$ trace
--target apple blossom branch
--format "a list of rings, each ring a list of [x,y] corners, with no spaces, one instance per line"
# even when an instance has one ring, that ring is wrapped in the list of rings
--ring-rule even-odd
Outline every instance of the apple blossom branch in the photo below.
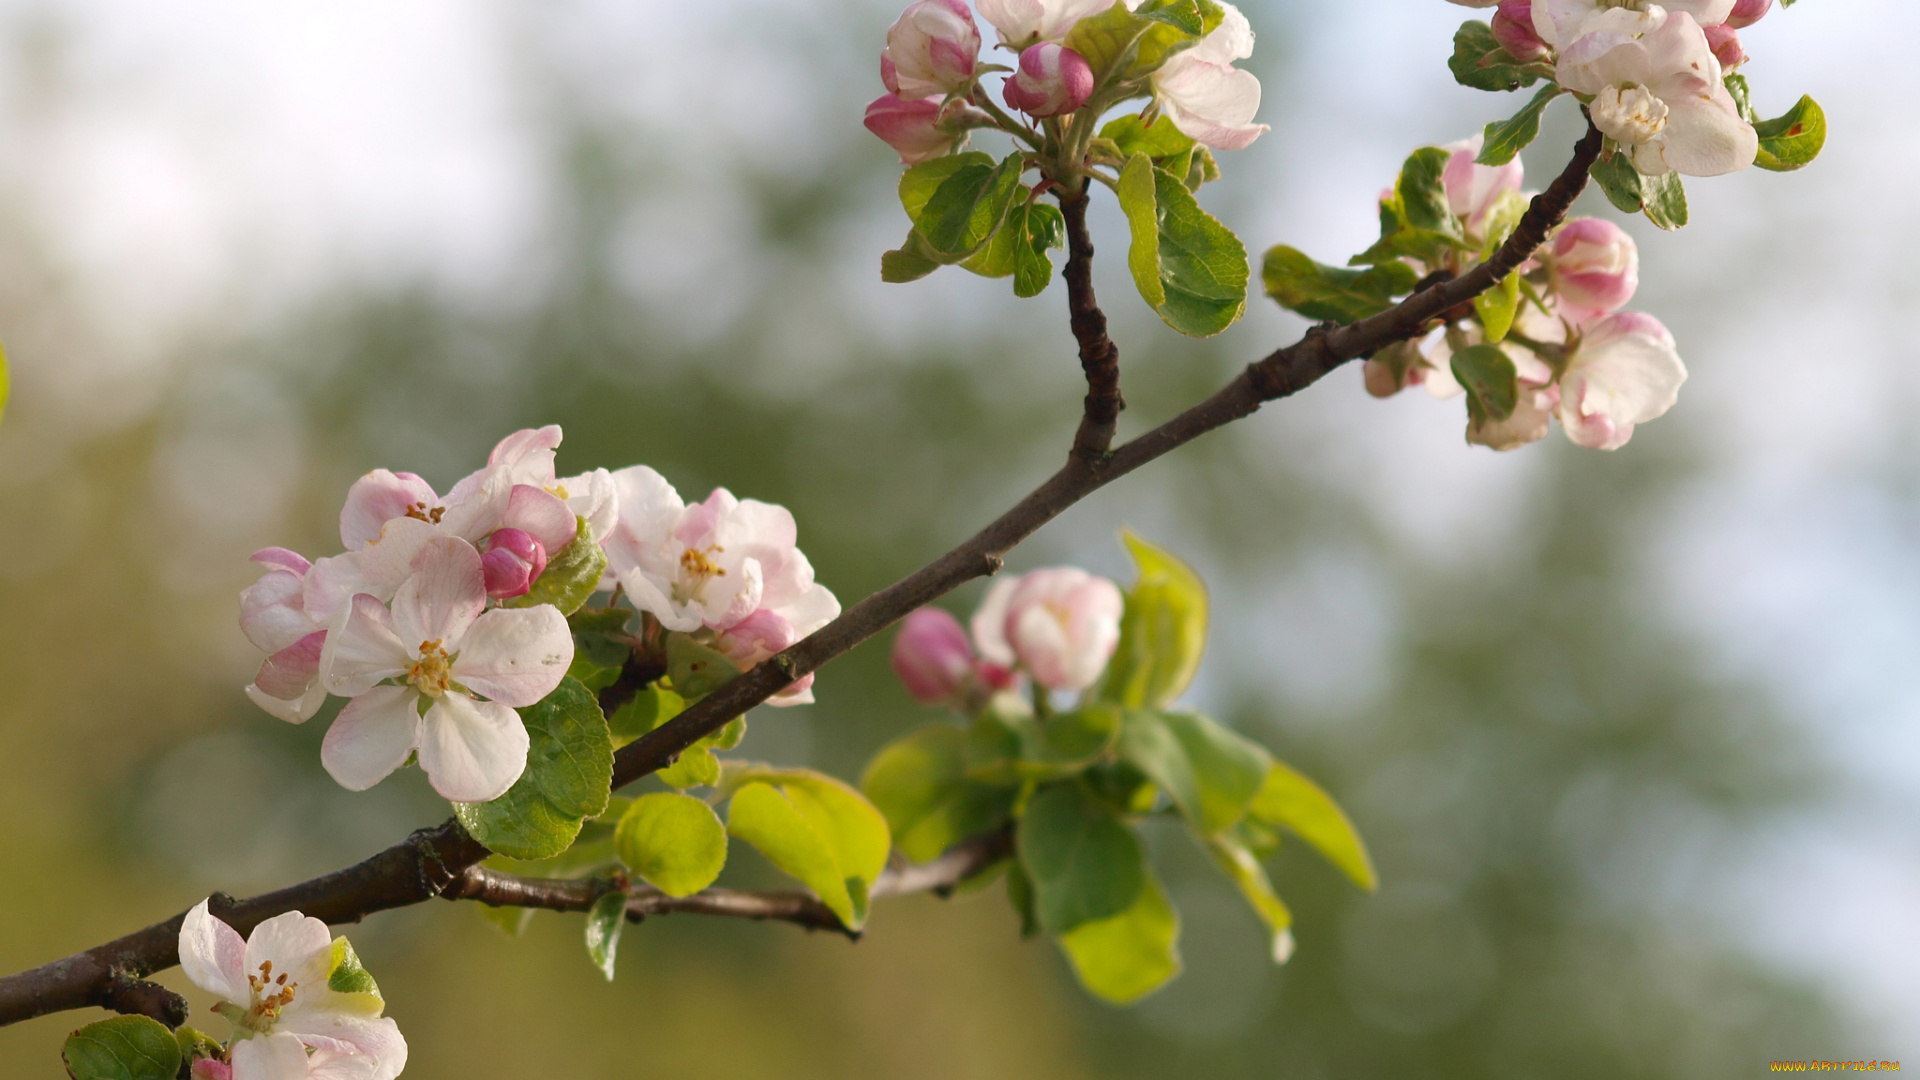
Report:
[[[1199,437],[1257,411],[1263,403],[1295,394],[1343,363],[1416,336],[1434,320],[1492,287],[1536,252],[1579,195],[1601,150],[1602,134],[1590,125],[1558,179],[1532,201],[1516,230],[1493,256],[1463,275],[1432,284],[1377,315],[1343,326],[1316,325],[1301,340],[1251,364],[1219,392],[1109,453],[1071,455],[1060,470],[973,537],[914,573],[858,602],[817,632],[750,670],[617,753],[612,786],[617,789],[673,763],[687,748],[782,689],[966,581],[997,572],[1006,552],[1088,494]],[[247,900],[215,896],[212,911],[242,935],[273,915],[297,909],[331,924],[353,923],[373,913],[444,896],[490,853],[450,819],[347,869]],[[185,1004],[170,992],[140,979],[178,963],[177,944],[184,913],[135,933],[31,970],[0,978],[0,1026],[51,1013],[92,1006],[174,1020]],[[1089,285],[1085,299],[1096,317]],[[940,888],[936,874],[925,887]]]
[[[1077,431],[1072,451],[1075,457],[1093,461],[1109,452],[1119,414],[1126,406],[1120,390],[1119,351],[1108,335],[1106,317],[1096,301],[1091,276],[1094,249],[1086,224],[1088,199],[1084,184],[1079,192],[1061,191],[1060,200],[1068,242],[1068,257],[1063,274],[1068,290],[1070,325],[1079,348],[1079,355],[1088,385],[1082,421]]]
[[[686,913],[788,922],[812,930],[834,931],[857,941],[861,932],[850,929],[813,894],[796,890],[761,892],[711,888],[683,897],[672,897],[653,887],[604,878],[560,880],[521,877],[474,865],[463,872],[440,894],[446,900],[474,900],[495,907],[516,907],[585,912],[610,891],[624,890],[628,898],[627,917],[635,923],[651,915]],[[947,895],[962,882],[1012,854],[1012,829],[1004,828],[960,841],[928,864],[912,864],[898,859],[881,874],[868,893],[873,900],[928,892]]]

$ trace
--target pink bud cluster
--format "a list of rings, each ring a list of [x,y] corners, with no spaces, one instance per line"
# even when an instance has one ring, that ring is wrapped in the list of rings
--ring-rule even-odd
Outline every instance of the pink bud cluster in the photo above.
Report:
[[[910,615],[895,639],[891,659],[896,674],[916,700],[933,705],[976,705],[992,693],[1014,687],[1023,673],[1047,691],[1085,691],[1099,679],[1117,647],[1124,599],[1114,582],[1077,568],[1058,566],[997,581],[971,619],[971,639],[955,617],[937,608],[924,608]]]
[[[562,552],[579,543],[595,544],[607,559],[602,581],[564,580],[571,594],[619,585],[635,608],[665,631],[689,634],[746,669],[770,658],[838,615],[838,605],[797,547],[795,523],[786,509],[716,491],[704,502],[687,507],[657,473],[643,466],[558,478],[553,466],[562,431],[551,426],[517,432],[497,444],[485,465],[440,495],[417,474],[376,469],[352,484],[339,518],[343,553],[314,560],[277,546],[253,554],[265,572],[240,596],[240,629],[266,656],[246,692],[263,710],[294,724],[312,718],[330,693],[350,699],[323,740],[322,762],[340,783],[356,791],[373,785],[415,754],[437,790],[456,802],[481,802],[500,796],[524,770],[529,737],[514,710],[534,704],[557,687],[573,656],[572,631],[555,605],[527,601]],[[774,704],[810,702],[811,674],[783,691]],[[569,558],[570,575],[595,560]]]
[[[1556,417],[1570,440],[1581,447],[1610,450],[1626,444],[1637,425],[1666,413],[1687,375],[1670,333],[1654,316],[1623,310],[1638,288],[1638,252],[1633,239],[1611,221],[1581,217],[1564,223],[1521,270],[1527,284],[1502,349],[1513,362],[1521,393],[1511,417],[1469,423],[1467,441],[1507,450],[1539,440]],[[1455,350],[1485,342],[1484,329],[1472,319],[1456,319],[1424,341],[1391,348],[1367,360],[1364,373],[1366,388],[1376,396],[1388,397],[1408,385],[1421,384],[1435,397],[1450,398],[1463,393],[1449,366]],[[1503,199],[1517,198],[1523,175],[1519,161],[1495,168],[1476,164],[1478,138],[1454,145],[1441,179],[1451,208],[1474,236]],[[1463,272],[1466,264],[1447,269]]]

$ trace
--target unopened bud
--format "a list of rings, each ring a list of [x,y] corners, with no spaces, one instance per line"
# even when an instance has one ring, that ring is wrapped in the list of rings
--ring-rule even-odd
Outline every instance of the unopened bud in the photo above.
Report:
[[[1513,57],[1523,63],[1544,59],[1551,51],[1537,33],[1532,16],[1532,0],[1500,0],[1499,7],[1491,21],[1492,36]]]
[[[915,0],[890,29],[882,56],[882,79],[888,89],[903,99],[912,100],[964,91],[972,84],[976,61],[982,42],[970,8],[963,0]]]
[[[955,135],[938,127],[941,104],[933,99],[908,100],[889,94],[875,100],[867,107],[864,123],[869,130],[889,144],[899,155],[902,163],[910,165],[943,156],[950,152],[956,140]]]
[[[894,640],[891,653],[891,666],[911,695],[922,704],[939,705],[955,702],[966,691],[975,674],[975,657],[965,631],[954,616],[942,609],[929,607],[917,610],[907,616]]]
[[[1638,255],[1635,241],[1613,222],[1599,218],[1580,218],[1567,222],[1555,234],[1551,243],[1553,288],[1560,301],[1562,314],[1577,325],[1623,308],[1635,294],[1638,282]]]
[[[191,1080],[232,1080],[232,1067],[228,1064],[212,1058],[202,1058],[193,1062],[190,1071]]]
[[[548,556],[544,546],[531,535],[519,529],[505,528],[494,531],[488,539],[486,552],[480,557],[488,596],[497,599],[506,599],[525,595],[546,569]]]
[[[987,661],[1009,669],[1017,664],[1043,686],[1055,690],[1084,690],[1100,678],[1117,645],[1124,600],[1117,586],[1109,580],[1072,567],[1041,569],[996,584],[973,617],[974,641]]]
[[[1718,25],[1704,28],[1706,39],[1711,50],[1720,63],[1723,69],[1729,71],[1738,67],[1749,59],[1742,46],[1735,28],[1730,25]]]
[[[1050,42],[1043,42],[1029,47],[1020,54],[1018,70],[1006,82],[1003,94],[1008,105],[1037,118],[1048,118],[1073,112],[1086,103],[1093,89],[1093,75],[1089,64],[1078,52]]]
[[[1735,29],[1742,29],[1759,21],[1771,8],[1772,0],[1737,0],[1726,20],[1726,25]]]

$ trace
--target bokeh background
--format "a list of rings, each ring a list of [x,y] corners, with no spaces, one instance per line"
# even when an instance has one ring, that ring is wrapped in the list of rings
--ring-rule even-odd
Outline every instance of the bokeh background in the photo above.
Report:
[[[578,918],[542,914],[519,940],[446,903],[378,916],[351,932],[412,1045],[411,1077],[1740,1077],[1776,1058],[1920,1059],[1920,682],[1920,388],[1911,341],[1916,7],[1898,0],[1810,0],[1745,34],[1763,113],[1812,92],[1831,118],[1830,148],[1811,169],[1692,183],[1694,225],[1673,236],[1631,222],[1645,257],[1639,302],[1674,328],[1694,374],[1675,410],[1611,456],[1548,442],[1511,455],[1463,446],[1460,403],[1367,399],[1353,368],[1096,495],[1015,553],[1015,569],[1070,560],[1125,579],[1124,524],[1188,555],[1215,587],[1214,646],[1190,697],[1326,783],[1371,840],[1385,887],[1361,898],[1312,856],[1284,850],[1274,873],[1297,912],[1298,957],[1275,969],[1231,888],[1178,836],[1155,836],[1155,857],[1185,916],[1185,976],[1132,1010],[1090,1001],[1045,941],[1023,942],[997,887],[972,899],[889,901],[860,945],[784,927],[659,918],[629,931],[611,987],[585,959]],[[220,0],[4,0],[0,22],[0,325],[16,383],[0,435],[0,968],[26,968],[146,924],[219,889],[247,894],[345,865],[445,815],[415,772],[351,796],[318,769],[319,723],[290,728],[249,707],[239,691],[258,661],[233,622],[256,546],[332,552],[339,499],[357,474],[384,465],[449,484],[514,427],[563,422],[562,470],[649,462],[694,496],[715,485],[791,506],[820,577],[850,601],[915,567],[996,513],[1059,461],[1081,393],[1059,285],[1035,301],[952,269],[910,286],[882,286],[876,260],[903,235],[891,153],[859,127],[891,5],[837,0],[423,0],[286,5]],[[1271,131],[1202,196],[1257,252],[1285,241],[1334,263],[1371,240],[1374,196],[1412,147],[1464,137],[1518,102],[1455,87],[1443,66],[1462,9],[1434,0],[1248,0]],[[1123,350],[1131,431],[1168,416],[1303,327],[1263,300],[1216,341],[1183,341],[1137,303],[1121,266],[1121,218],[1098,204],[1099,287]],[[826,670],[813,708],[755,713],[743,754],[855,775],[877,747],[926,720],[887,674],[883,639]],[[71,1013],[0,1030],[0,1075],[54,1078]],[[1578,132],[1561,106],[1526,161],[1544,183]]]

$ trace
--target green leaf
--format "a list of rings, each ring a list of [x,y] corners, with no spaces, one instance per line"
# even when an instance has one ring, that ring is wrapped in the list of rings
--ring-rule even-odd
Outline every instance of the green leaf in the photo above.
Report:
[[[1179,696],[1191,682],[1205,649],[1208,618],[1208,597],[1203,583],[1193,571],[1173,555],[1127,530],[1121,534],[1139,569],[1139,575],[1127,594],[1119,643],[1098,692],[1102,699],[1130,708],[1165,706]]]
[[[576,537],[558,552],[551,555],[547,567],[528,593],[504,602],[507,607],[528,607],[551,603],[566,616],[580,609],[598,588],[606,567],[606,553],[593,538],[587,520],[577,517]]]
[[[1051,780],[1080,772],[1103,756],[1113,744],[1121,721],[1118,708],[1092,702],[1082,708],[1041,721],[1028,712],[993,706],[976,717],[968,730],[966,748],[967,776],[986,783],[1008,784],[1028,780]]]
[[[1459,84],[1473,88],[1491,91],[1509,91],[1530,85],[1542,78],[1539,73],[1523,66],[1499,44],[1493,35],[1489,24],[1471,19],[1460,27],[1454,38],[1454,53],[1447,64]]]
[[[884,283],[907,283],[925,277],[938,268],[941,264],[910,249],[918,238],[918,233],[909,233],[909,244],[900,249],[890,250],[883,253],[881,261],[881,278]]]
[[[979,250],[959,264],[962,268],[980,276],[991,278],[1002,278],[1014,274],[1016,266],[1017,249],[1028,244],[1025,225],[1027,209],[1025,185],[1021,185],[1010,206],[1005,222]]]
[[[1243,314],[1249,274],[1244,246],[1232,232],[1201,209],[1182,178],[1153,167],[1145,153],[1135,153],[1122,170],[1118,186],[1121,205],[1128,218],[1132,239],[1128,262],[1140,294],[1168,325],[1187,336],[1208,337],[1223,331]]]
[[[1126,714],[1117,748],[1122,760],[1134,766],[1164,790],[1195,831],[1204,836],[1227,831],[1243,817],[1265,780],[1271,758],[1264,749],[1209,719],[1195,714],[1129,710]]]
[[[1026,939],[1035,936],[1040,930],[1035,913],[1033,884],[1016,858],[1009,863],[1006,875],[1007,896],[1010,904],[1021,919],[1021,936]]]
[[[1517,405],[1519,392],[1516,369],[1511,358],[1499,347],[1484,344],[1470,346],[1452,354],[1451,369],[1454,377],[1467,392],[1470,417],[1477,423],[1502,421],[1510,417]]]
[[[1084,924],[1120,914],[1135,903],[1147,874],[1138,837],[1108,807],[1083,792],[1078,784],[1069,782],[1042,789],[1030,799],[1017,830],[1017,849],[1021,863],[1034,887],[1036,915],[1040,926],[1051,934],[1062,935]]]
[[[1290,930],[1292,919],[1290,910],[1276,894],[1266,873],[1249,847],[1231,833],[1207,839],[1208,849],[1233,880],[1258,917],[1267,925],[1270,933],[1270,954],[1275,964],[1284,964],[1292,955],[1294,943]]]
[[[1436,147],[1425,147],[1414,152],[1405,162],[1396,182],[1395,191],[1399,210],[1406,224],[1415,229],[1457,236],[1460,231],[1460,224],[1452,212],[1443,181],[1443,175],[1450,156],[1448,152]]]
[[[1754,164],[1763,169],[1780,172],[1796,170],[1813,161],[1823,149],[1826,136],[1826,122],[1823,110],[1811,97],[1803,95],[1793,107],[1781,117],[1756,123],[1755,129],[1760,138],[1759,149]],[[0,399],[4,393],[4,385],[0,382]]]
[[[1048,249],[1064,247],[1065,239],[1064,219],[1060,210],[1052,205],[1034,204],[1024,208],[1023,216],[1018,219],[1027,242],[1014,248],[1015,295],[1022,298],[1037,296],[1044,291],[1050,282],[1053,271],[1051,260],[1046,253]],[[1009,221],[1008,232],[1014,228],[1014,221]]]
[[[683,794],[655,792],[637,797],[620,821],[615,834],[615,848],[622,863],[668,896],[683,897],[696,893],[714,883],[727,859],[727,831],[715,813],[704,801]]]
[[[972,254],[989,240],[1004,221],[1024,167],[1021,155],[1014,152],[992,168],[977,164],[962,166],[940,184],[916,220],[916,232],[922,236],[935,254],[958,258]]]
[[[1393,305],[1393,298],[1410,293],[1419,280],[1413,268],[1396,260],[1363,271],[1321,265],[1294,248],[1280,245],[1268,250],[1263,265],[1263,278],[1268,295],[1284,307],[1312,320],[1351,323],[1385,310]]]
[[[703,742],[689,747],[680,754],[673,764],[656,772],[656,777],[669,786],[678,789],[715,785],[721,774],[721,764],[708,745]]]
[[[1092,71],[1096,93],[1113,81],[1128,81],[1144,77],[1163,64],[1172,52],[1197,40],[1199,35],[1188,30],[1194,24],[1185,16],[1188,5],[1178,3],[1144,4],[1140,13],[1129,11],[1122,2],[1099,14],[1078,20],[1063,43],[1086,59]],[[1201,5],[1193,4],[1192,9],[1199,12]],[[1205,27],[1205,13],[1200,26]]]
[[[1678,172],[1669,172],[1656,177],[1643,176],[1641,180],[1645,211],[1648,219],[1661,229],[1671,231],[1684,227],[1688,221],[1688,208],[1682,178]]]
[[[1511,162],[1518,152],[1532,142],[1538,135],[1543,111],[1554,98],[1565,92],[1557,84],[1549,82],[1518,112],[1508,120],[1489,123],[1485,129],[1483,147],[1477,159],[1477,164],[1497,166]]]
[[[935,193],[946,180],[961,169],[971,166],[981,166],[991,169],[994,163],[991,156],[983,152],[971,151],[932,159],[912,166],[905,170],[899,182],[898,191],[901,202],[908,218],[917,224],[922,212]]]
[[[184,1063],[189,1064],[196,1060],[211,1058],[220,1058],[224,1053],[224,1047],[213,1037],[190,1026],[184,1025],[173,1032]]]
[[[328,988],[336,993],[363,996],[363,1004],[371,1014],[377,1015],[386,1005],[375,981],[362,965],[348,939],[343,936],[333,939],[328,977]]]
[[[611,891],[600,897],[589,910],[584,932],[586,948],[592,961],[610,983],[614,979],[618,946],[626,921],[627,896],[621,891]]]
[[[1216,161],[1210,149],[1204,146],[1196,146],[1192,152],[1183,182],[1190,191],[1197,191],[1203,184],[1219,180],[1221,175]],[[1175,175],[1179,175],[1178,170],[1173,170]]]
[[[1250,808],[1252,815],[1265,821],[1286,827],[1304,839],[1364,890],[1371,892],[1378,888],[1378,878],[1364,844],[1349,820],[1332,798],[1315,783],[1286,764],[1275,761]]]
[[[917,862],[928,862],[959,840],[987,831],[1009,819],[1015,793],[1012,787],[984,785],[966,778],[966,730],[945,724],[926,727],[890,744],[871,760],[861,780],[861,790],[885,817],[895,846],[908,858]]]
[[[610,735],[596,696],[578,681],[567,677],[545,698],[531,706],[518,710],[530,736],[527,769],[520,780],[531,778],[539,790],[563,815],[579,817],[595,816],[606,808],[613,772],[613,753]]]
[[[1614,206],[1623,212],[1634,213],[1641,211],[1644,205],[1641,175],[1631,162],[1629,154],[1617,149],[1612,155],[1596,160],[1589,170],[1589,174]]]
[[[739,669],[725,655],[695,641],[687,635],[678,632],[666,635],[668,675],[674,691],[688,702],[698,701],[739,676]]]
[[[63,1051],[63,1057],[72,1080],[173,1080],[181,1067],[181,1049],[173,1032],[158,1022],[145,1016],[123,1015],[89,1024],[68,1036]]]
[[[848,928],[857,930],[863,921],[836,856],[823,834],[791,800],[766,782],[751,782],[734,793],[729,807],[728,832],[754,846],[782,871],[808,885]]]
[[[578,835],[583,818],[600,814],[607,804],[612,774],[612,741],[595,696],[576,680],[564,678],[554,692],[534,705],[518,710],[528,732],[530,743],[526,770],[505,795],[486,804],[453,803],[455,815],[473,837],[495,853],[532,861],[556,856],[567,849]]]
[[[1152,125],[1143,124],[1140,114],[1128,114],[1111,121],[1101,128],[1100,137],[1113,140],[1122,156],[1130,158],[1135,154],[1145,154],[1149,159],[1161,160],[1187,153],[1197,144],[1162,116]]]
[[[624,745],[645,734],[676,716],[686,708],[686,700],[672,690],[651,684],[638,692],[607,719],[616,745]]]
[[[1511,327],[1518,309],[1519,295],[1519,274],[1515,272],[1510,274],[1496,286],[1474,298],[1473,307],[1481,322],[1488,342],[1494,344],[1504,340]]]
[[[1133,904],[1115,916],[1085,923],[1058,939],[1083,985],[1092,993],[1114,1004],[1128,1004],[1155,990],[1180,973],[1182,967],[1177,947],[1179,920],[1160,883],[1151,873],[1146,873]]]

